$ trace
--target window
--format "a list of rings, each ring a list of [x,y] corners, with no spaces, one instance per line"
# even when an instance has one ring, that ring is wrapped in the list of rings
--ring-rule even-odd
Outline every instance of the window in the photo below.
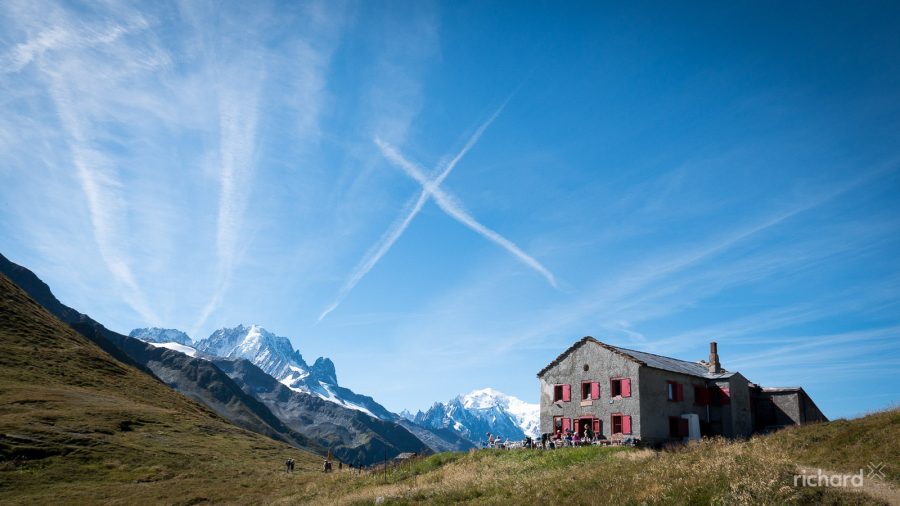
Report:
[[[611,378],[610,395],[612,397],[620,396],[623,397],[631,397],[631,392],[630,379],[626,378]]]
[[[597,382],[582,382],[581,387],[581,398],[583,401],[588,400],[596,400],[600,398],[599,383]]]
[[[632,423],[630,415],[624,415],[620,413],[615,413],[611,415],[611,434],[632,434]]]
[[[723,388],[716,385],[709,388],[709,400],[711,405],[716,406],[725,405],[730,403],[730,388]]]
[[[730,388],[720,388],[720,395],[721,401],[720,399],[721,404],[725,405],[726,404],[730,404]]]
[[[671,381],[667,381],[667,399],[670,401],[683,401],[683,385],[679,383]]]
[[[561,416],[553,416],[553,432],[554,434],[558,432],[564,435],[571,427],[571,419],[565,418]]]
[[[704,386],[694,386],[694,401],[696,405],[701,405],[701,406],[709,404],[709,390]]]
[[[570,385],[566,384],[559,384],[554,386],[554,402],[559,401],[567,402],[571,400],[571,389]]]

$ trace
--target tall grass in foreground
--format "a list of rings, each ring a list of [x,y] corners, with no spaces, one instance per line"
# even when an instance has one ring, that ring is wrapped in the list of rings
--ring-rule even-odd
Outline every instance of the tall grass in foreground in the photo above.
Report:
[[[588,447],[550,451],[515,450],[485,450],[468,454],[436,455],[388,472],[357,476],[344,473],[310,481],[301,492],[284,498],[276,504],[302,502],[345,504],[372,504],[377,497],[383,497],[388,504],[426,503],[447,504],[463,502],[477,504],[739,504],[880,504],[862,495],[846,493],[831,489],[800,489],[792,486],[796,463],[789,453],[772,438],[765,437],[746,442],[731,442],[721,439],[710,439],[673,451],[659,452],[621,448]]]

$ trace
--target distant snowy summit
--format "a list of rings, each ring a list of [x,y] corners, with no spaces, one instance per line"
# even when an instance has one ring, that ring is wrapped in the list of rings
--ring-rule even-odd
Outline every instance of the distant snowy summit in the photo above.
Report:
[[[239,325],[233,328],[223,328],[215,331],[208,337],[198,342],[196,348],[201,352],[218,357],[236,359],[246,359],[280,381],[285,378],[294,375],[305,378],[309,373],[308,367],[301,354],[293,348],[288,338],[276,335],[257,325],[244,326]]]
[[[512,439],[521,439],[528,435],[534,437],[539,436],[539,404],[530,404],[491,388],[480,389],[457,397],[446,403],[436,403],[427,411],[413,414],[405,410],[399,414],[394,414],[370,397],[356,393],[339,385],[334,363],[328,358],[320,357],[310,366],[287,337],[279,336],[258,325],[239,325],[232,328],[223,328],[215,331],[208,337],[195,343],[183,332],[173,329],[150,328],[133,330],[129,335],[160,347],[171,349],[193,357],[212,359],[247,360],[292,390],[317,396],[323,399],[386,421],[398,422],[404,419],[422,427],[434,429],[449,429],[475,444],[483,440],[486,432]]]
[[[475,444],[484,440],[487,433],[501,436],[505,439],[521,440],[526,436],[539,437],[539,405],[527,403],[515,397],[503,393],[491,388],[485,388],[461,395],[445,403],[436,403],[425,412],[419,411],[412,419],[415,423],[435,429],[447,428],[456,431]],[[401,416],[410,416],[409,412],[405,411]]]
[[[174,329],[166,329],[154,327],[150,328],[141,328],[132,330],[129,334],[130,337],[136,338],[149,343],[176,343],[185,346],[194,346],[191,338],[184,332]]]
[[[343,406],[360,411],[383,420],[397,420],[398,416],[390,412],[370,397],[358,394],[338,384],[334,363],[329,358],[320,357],[310,367],[299,352],[294,349],[289,339],[270,332],[258,325],[239,325],[232,328],[223,328],[215,331],[208,337],[194,344],[185,333],[172,329],[134,329],[130,335],[159,347],[166,347],[192,356],[247,360],[292,390],[311,394]],[[165,341],[169,338],[180,340]]]

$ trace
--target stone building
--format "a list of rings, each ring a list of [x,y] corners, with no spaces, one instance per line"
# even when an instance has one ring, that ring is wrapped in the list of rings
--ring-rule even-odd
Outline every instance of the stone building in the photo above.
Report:
[[[729,371],[721,367],[715,342],[711,343],[709,361],[691,362],[605,344],[591,337],[585,337],[574,344],[537,374],[540,383],[541,431],[547,433],[571,430],[583,433],[586,428],[607,438],[631,437],[653,444],[696,439],[703,435],[720,435],[732,438],[749,436],[755,431],[791,424],[799,424],[826,419],[807,395],[799,388],[762,388],[750,382],[738,372]]]

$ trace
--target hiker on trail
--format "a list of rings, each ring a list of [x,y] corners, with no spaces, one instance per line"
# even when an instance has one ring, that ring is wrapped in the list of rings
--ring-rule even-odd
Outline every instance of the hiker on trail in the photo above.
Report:
[[[493,447],[493,446],[495,442],[495,438],[493,434],[489,433],[488,434],[488,440],[489,446]]]
[[[342,463],[340,460],[338,466],[339,471],[342,470]]]
[[[286,460],[285,465],[285,471],[288,473],[292,472],[294,468],[294,460],[290,458]]]

